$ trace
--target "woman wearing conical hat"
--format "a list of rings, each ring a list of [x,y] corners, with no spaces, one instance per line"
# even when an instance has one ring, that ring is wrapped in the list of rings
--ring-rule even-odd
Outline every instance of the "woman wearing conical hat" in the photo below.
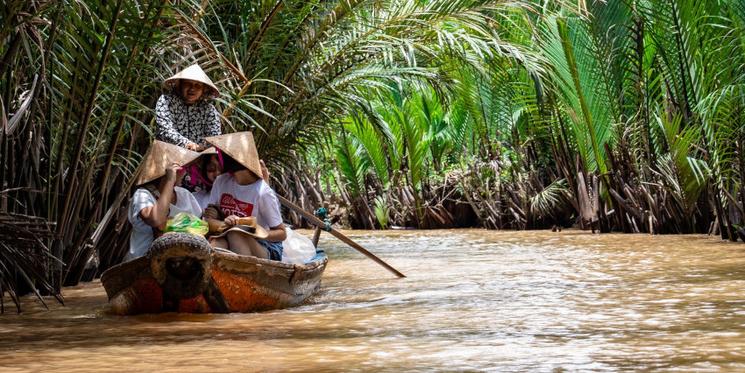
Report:
[[[193,195],[187,190],[178,186],[183,178],[184,174],[182,167],[199,158],[200,154],[175,145],[156,140],[150,148],[140,167],[138,177],[135,183],[138,187],[131,200],[128,211],[128,219],[133,227],[130,239],[130,248],[124,260],[128,261],[144,255],[148,250],[156,235],[164,228],[168,218],[172,217],[179,213],[184,212],[200,217],[202,210]]]
[[[218,149],[223,159],[223,173],[214,180],[208,202],[209,206],[205,211],[205,218],[210,223],[211,231],[217,231],[225,225],[229,228],[211,240],[212,246],[229,249],[239,254],[280,261],[282,257],[282,242],[287,237],[279,208],[278,200],[274,191],[263,179],[261,164],[251,132],[240,132],[207,138],[206,141]],[[250,223],[246,224],[242,223],[247,216]]]
[[[195,151],[200,151],[206,147],[205,138],[221,134],[220,115],[210,100],[220,95],[218,89],[198,64],[194,64],[164,81],[164,88],[167,92],[160,97],[156,105],[157,138],[162,141],[177,145]]]

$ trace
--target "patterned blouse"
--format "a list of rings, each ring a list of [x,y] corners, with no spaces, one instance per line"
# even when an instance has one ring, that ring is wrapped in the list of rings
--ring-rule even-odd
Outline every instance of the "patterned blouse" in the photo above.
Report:
[[[178,95],[170,94],[162,94],[158,100],[155,108],[157,127],[156,135],[159,140],[184,147],[190,142],[205,146],[208,146],[203,138],[222,134],[219,115],[214,105],[207,101],[202,100],[192,105],[187,105]]]

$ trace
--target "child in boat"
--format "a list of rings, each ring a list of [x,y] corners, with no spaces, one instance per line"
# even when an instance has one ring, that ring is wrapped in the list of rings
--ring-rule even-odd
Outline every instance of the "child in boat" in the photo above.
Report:
[[[201,152],[201,156],[197,163],[189,168],[190,176],[190,181],[192,188],[186,188],[192,190],[192,193],[198,202],[202,210],[206,209],[212,186],[215,180],[222,172],[222,166],[215,148],[211,147]]]
[[[243,217],[255,217],[257,225],[263,228],[253,232],[243,229],[229,229],[226,234],[211,239],[212,246],[229,249],[239,254],[280,261],[282,257],[282,242],[287,237],[275,193],[263,179],[261,165],[252,135],[249,131],[230,134],[206,138],[207,142],[216,147],[222,156],[224,173],[216,178],[211,190],[208,209],[204,211],[206,219],[210,224],[210,232],[217,231],[224,225],[230,228],[240,224],[239,219]],[[260,231],[267,234],[256,234]]]
[[[155,110],[157,126],[156,133],[159,140],[183,147],[193,151],[202,151],[206,146],[204,138],[221,134],[221,127],[219,113],[210,100],[219,96],[219,91],[198,64],[194,64],[164,81],[164,87],[169,93],[162,94],[157,102]]]
[[[130,202],[128,212],[128,219],[133,227],[130,239],[129,251],[123,260],[128,261],[144,255],[157,235],[161,232],[169,218],[181,212],[190,213],[200,218],[202,211],[197,201],[189,191],[178,186],[185,175],[180,166],[190,163],[199,157],[199,153],[190,151],[181,147],[156,140],[143,160],[139,175],[135,185],[140,186],[135,192]]]

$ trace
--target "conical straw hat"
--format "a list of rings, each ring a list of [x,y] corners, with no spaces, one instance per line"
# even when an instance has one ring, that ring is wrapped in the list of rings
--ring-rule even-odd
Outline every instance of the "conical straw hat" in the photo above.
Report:
[[[180,79],[190,80],[200,82],[206,85],[205,90],[205,96],[212,98],[219,96],[219,91],[210,79],[198,64],[193,64],[164,81],[164,86],[168,89],[173,89]]]
[[[134,185],[141,185],[156,179],[166,174],[166,168],[175,163],[182,166],[187,164],[198,158],[200,154],[181,147],[176,145],[171,144],[156,140],[151,146],[144,158],[140,167],[138,177]]]
[[[262,179],[262,174],[259,156],[255,144],[253,136],[251,132],[238,132],[205,138],[206,141],[228,155],[242,165],[255,174]]]
[[[204,156],[217,155],[218,153],[215,147],[209,147],[200,152],[200,155]]]

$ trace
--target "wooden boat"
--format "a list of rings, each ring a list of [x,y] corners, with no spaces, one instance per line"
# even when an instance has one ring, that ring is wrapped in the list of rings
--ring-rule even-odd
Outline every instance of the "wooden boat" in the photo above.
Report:
[[[320,288],[320,281],[328,260],[324,251],[318,251],[312,260],[304,264],[290,264],[249,256],[239,255],[226,250],[212,248],[204,238],[184,233],[168,233],[154,241],[147,255],[112,267],[102,274],[101,281],[107,293],[114,313],[124,315],[144,313],[175,312],[202,313],[252,312],[296,306],[302,303]]]

